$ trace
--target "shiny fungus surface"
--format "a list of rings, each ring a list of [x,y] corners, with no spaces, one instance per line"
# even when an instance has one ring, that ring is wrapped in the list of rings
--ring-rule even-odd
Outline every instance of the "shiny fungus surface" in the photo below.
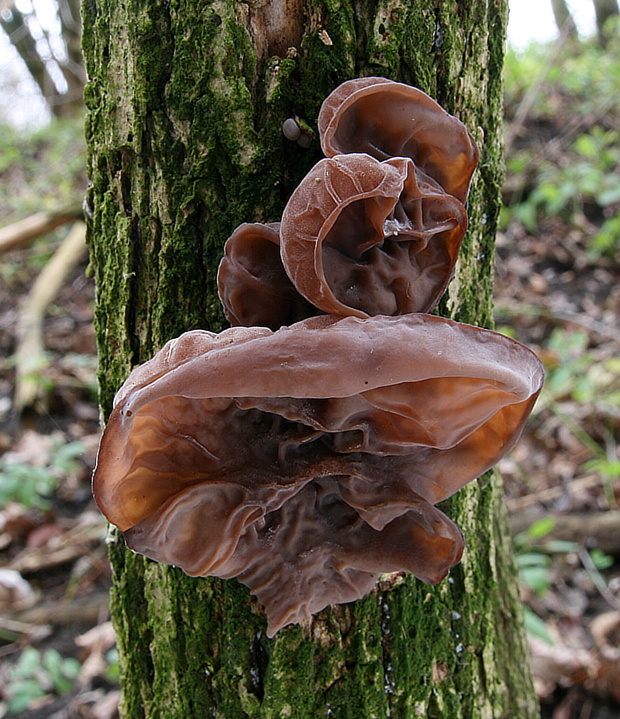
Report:
[[[467,128],[456,118],[448,113],[435,101],[419,89],[380,77],[354,78],[341,84],[324,101],[318,119],[318,126],[324,154],[329,157],[345,153],[366,153],[379,160],[400,156],[412,158],[418,168],[434,179],[450,194],[464,202],[468,194],[469,184],[478,159],[478,150]]]
[[[295,287],[310,302],[325,312],[362,317],[378,314],[391,315],[430,311],[439,300],[452,276],[467,222],[463,204],[423,173],[418,172],[412,160],[401,156],[381,162],[364,153],[352,153],[321,160],[307,175],[293,193],[283,213],[280,234],[282,262]]]
[[[244,223],[235,230],[225,244],[224,256],[219,266],[217,279],[219,296],[227,319],[234,326],[263,326],[276,329],[317,313],[317,309],[308,303],[294,287],[285,271],[280,254],[279,223]]]
[[[329,604],[354,600],[369,592],[382,572],[407,570],[429,583],[439,582],[460,558],[464,542],[456,525],[434,506],[498,461],[515,443],[543,382],[541,364],[531,351],[502,335],[426,314],[394,317],[313,317],[274,332],[266,328],[232,328],[217,335],[206,331],[191,331],[166,344],[152,359],[134,370],[119,392],[102,439],[93,485],[98,505],[109,520],[124,531],[128,547],[156,560],[173,564],[196,576],[238,577],[265,605],[271,636],[288,623],[301,621]]]

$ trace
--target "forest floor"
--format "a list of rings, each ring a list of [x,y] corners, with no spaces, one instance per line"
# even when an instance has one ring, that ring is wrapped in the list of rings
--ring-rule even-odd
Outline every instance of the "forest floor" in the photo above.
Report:
[[[599,209],[583,204],[568,217],[561,213],[536,218],[535,227],[521,220],[517,211],[508,212],[497,245],[496,326],[537,351],[547,367],[547,384],[518,446],[501,464],[527,622],[536,687],[541,703],[541,717],[552,719],[604,719],[620,716],[620,460],[617,443],[620,425],[620,264],[612,252],[592,252],[587,240],[604,221]],[[110,577],[105,541],[107,526],[91,499],[90,480],[100,432],[96,395],[96,352],[93,325],[94,286],[83,259],[64,280],[57,297],[46,310],[43,331],[45,359],[31,371],[35,399],[17,415],[14,401],[16,345],[21,309],[35,279],[67,232],[61,229],[35,243],[0,254],[0,715],[29,719],[115,719],[118,705],[118,664],[108,608]],[[536,153],[557,153],[551,160],[561,167],[568,155],[556,140],[564,131],[567,98],[558,97],[551,119],[529,118],[518,127],[515,142]],[[514,207],[528,195],[526,172],[517,181],[509,176],[504,194],[507,205]],[[0,167],[1,181],[10,173],[14,187],[28,180],[16,166]]]
[[[617,404],[620,376],[618,361],[620,342],[620,301],[619,268],[616,262],[583,263],[584,250],[572,245],[580,237],[561,223],[553,223],[534,237],[513,224],[497,238],[496,325],[536,351],[545,363],[548,380],[516,450],[500,463],[524,600],[536,688],[541,701],[541,716],[556,719],[603,719],[620,716],[620,489],[617,440],[620,421]]]

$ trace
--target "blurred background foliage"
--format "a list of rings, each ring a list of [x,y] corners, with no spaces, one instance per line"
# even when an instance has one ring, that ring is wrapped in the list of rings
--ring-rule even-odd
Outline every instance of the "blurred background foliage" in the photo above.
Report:
[[[71,117],[54,119],[44,127],[28,130],[20,130],[8,125],[0,126],[0,183],[7,191],[0,194],[0,224],[4,226],[40,211],[54,212],[82,202],[82,195],[86,186],[86,151],[83,124],[83,110]]]
[[[546,219],[560,216],[581,232],[583,247],[589,260],[596,261],[603,253],[612,257],[617,253],[620,234],[620,25],[616,16],[608,20],[609,36],[604,46],[593,40],[578,44],[562,37],[559,48],[533,44],[520,51],[509,48],[505,62],[506,112],[508,125],[507,170],[505,225],[512,220],[522,223],[529,232],[537,231]],[[528,116],[527,133],[523,132],[523,108]]]

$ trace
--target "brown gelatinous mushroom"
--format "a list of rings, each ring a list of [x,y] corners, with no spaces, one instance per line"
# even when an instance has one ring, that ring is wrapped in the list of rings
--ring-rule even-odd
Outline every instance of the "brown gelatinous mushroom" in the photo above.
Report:
[[[318,119],[318,126],[324,154],[329,157],[345,153],[366,153],[380,160],[398,156],[410,157],[416,166],[439,183],[445,191],[464,202],[468,194],[469,184],[478,159],[478,151],[472,137],[464,125],[418,88],[378,77],[352,79],[338,86],[324,101]]]
[[[298,293],[285,272],[280,255],[279,223],[244,223],[237,228],[225,244],[224,255],[219,267],[217,280],[219,295],[228,321],[234,326],[263,326],[275,329],[316,314],[317,310]]]
[[[321,160],[307,175],[293,193],[283,213],[280,234],[282,260],[288,275],[299,292],[323,312],[361,317],[379,314],[391,315],[430,311],[438,302],[453,274],[460,246],[467,224],[467,217],[462,203],[444,191],[436,182],[417,170],[411,159],[400,157],[381,162],[364,153],[354,153]]]
[[[176,565],[192,576],[238,577],[265,605],[271,636],[288,623],[301,621],[329,604],[354,600],[369,592],[382,572],[407,570],[429,583],[439,582],[459,559],[464,545],[459,529],[434,506],[494,464],[514,446],[543,382],[541,363],[531,351],[502,335],[428,315],[366,318],[319,316],[273,332],[265,328],[233,328],[218,334],[194,330],[168,343],[154,358],[134,370],[119,392],[101,442],[93,483],[96,501],[109,520],[124,531],[128,547],[156,560]]]

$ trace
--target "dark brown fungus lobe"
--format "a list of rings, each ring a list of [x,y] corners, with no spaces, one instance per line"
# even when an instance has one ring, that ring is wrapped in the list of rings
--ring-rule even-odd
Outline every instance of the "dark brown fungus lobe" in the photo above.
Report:
[[[322,160],[310,171],[293,193],[283,213],[280,231],[281,254],[285,269],[298,291],[323,312],[363,317],[378,314],[391,315],[430,311],[439,300],[452,276],[467,222],[467,217],[462,203],[444,191],[436,182],[417,170],[411,159],[400,157],[381,162],[366,154],[353,153]]]
[[[352,601],[369,592],[382,572],[409,571],[429,584],[439,582],[462,555],[463,539],[456,525],[434,506],[494,464],[514,446],[541,386],[543,374],[539,360],[529,350],[502,335],[428,315],[339,319],[325,314],[273,332],[265,328],[232,328],[217,335],[203,331],[189,332],[168,343],[153,359],[134,370],[119,392],[101,442],[94,478],[95,499],[106,517],[124,531],[128,547],[156,560],[176,565],[192,576],[238,577],[265,605],[270,636],[289,623],[301,621],[329,604]]]
[[[417,167],[434,179],[450,194],[464,203],[468,193],[469,184],[478,159],[478,152],[473,139],[464,125],[419,89],[379,77],[351,79],[336,88],[324,101],[318,119],[318,126],[324,154],[329,157],[345,153],[366,153],[379,160],[400,156],[412,158]]]
[[[228,321],[234,326],[262,326],[275,329],[316,314],[317,310],[302,297],[293,286],[284,269],[280,255],[279,224],[246,223],[239,226],[227,241],[218,272],[218,291]]]

